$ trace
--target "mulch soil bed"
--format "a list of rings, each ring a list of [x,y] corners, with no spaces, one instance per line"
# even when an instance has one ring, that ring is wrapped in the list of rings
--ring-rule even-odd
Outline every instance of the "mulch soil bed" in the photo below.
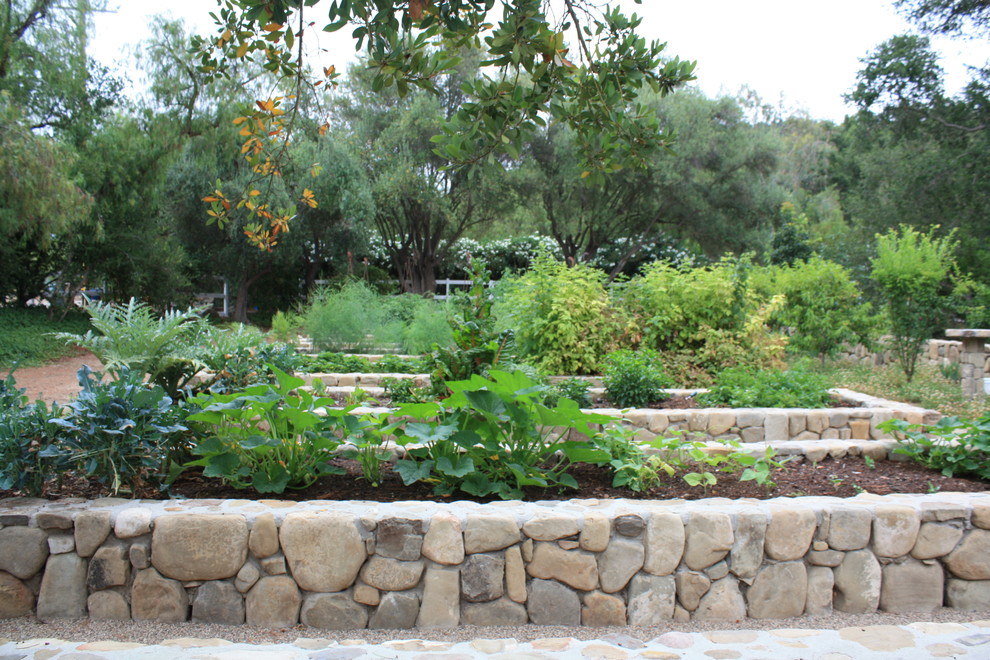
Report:
[[[900,461],[876,461],[870,466],[861,457],[837,459],[828,458],[816,464],[808,461],[787,463],[773,474],[774,486],[762,486],[752,481],[740,482],[736,474],[718,474],[718,483],[706,490],[686,485],[680,474],[664,479],[661,485],[641,493],[611,486],[612,476],[610,469],[581,464],[570,469],[581,487],[559,491],[534,488],[526,488],[526,500],[608,499],[617,498],[666,500],[673,499],[695,500],[707,497],[768,499],[777,497],[818,496],[850,497],[863,492],[881,495],[896,493],[929,493],[942,491],[971,492],[990,492],[990,483],[973,479],[949,478],[915,463]],[[306,489],[277,494],[259,494],[251,490],[238,490],[192,471],[185,472],[173,485],[169,492],[173,498],[240,499],[325,500],[332,501],[361,500],[382,502],[420,500],[441,502],[463,500],[486,502],[496,498],[477,498],[461,492],[448,496],[436,496],[428,484],[403,485],[397,474],[387,471],[383,483],[376,487],[361,479],[359,468],[354,461],[339,459],[336,464],[348,470],[348,474],[325,477]],[[45,496],[54,500],[72,497],[94,498],[108,495],[98,483],[82,479],[67,479],[62,485],[51,485]],[[169,494],[155,491],[139,493],[142,498],[167,499]],[[0,498],[14,496],[11,491],[0,491]]]

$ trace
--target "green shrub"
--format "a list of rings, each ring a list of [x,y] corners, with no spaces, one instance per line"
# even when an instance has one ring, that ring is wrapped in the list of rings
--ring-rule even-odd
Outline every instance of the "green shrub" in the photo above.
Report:
[[[928,340],[936,333],[945,328],[954,302],[952,293],[955,264],[953,255],[958,244],[951,233],[946,238],[935,238],[935,226],[926,235],[904,224],[899,230],[892,229],[886,234],[877,236],[877,255],[872,261],[872,278],[879,284],[884,296],[892,338],[891,349],[909,381],[913,378],[920,352]]]
[[[789,408],[818,408],[827,407],[830,401],[826,378],[819,374],[800,369],[786,371],[774,370],[756,370],[745,368],[730,368],[719,374],[709,392],[697,396],[699,404],[706,406],[724,406],[736,408],[770,407]]]
[[[116,380],[102,382],[99,374],[84,366],[77,372],[82,391],[62,409],[60,416],[49,421],[60,428],[57,441],[41,454],[54,459],[62,466],[79,471],[107,486],[113,495],[123,491],[136,495],[148,488],[157,489],[167,477],[170,465],[186,456],[188,437],[183,423],[185,412],[175,405],[162,387],[143,383],[143,373],[119,366]]]
[[[271,334],[277,341],[288,343],[295,342],[296,338],[304,323],[304,319],[301,315],[291,311],[285,312],[279,309],[271,319]]]
[[[435,301],[414,296],[415,300],[412,316],[403,327],[401,333],[401,346],[403,351],[408,354],[417,355],[428,353],[432,350],[434,345],[441,346],[449,346],[453,339],[452,331],[448,318],[448,313],[444,306]]]
[[[763,290],[768,298],[779,294],[785,296],[785,304],[777,308],[772,319],[778,327],[788,328],[792,331],[788,347],[816,355],[823,361],[836,353],[843,344],[870,343],[878,323],[871,313],[871,306],[862,300],[859,289],[846,268],[816,255],[805,261],[799,261],[790,266],[779,266],[756,270],[753,277],[755,288]]]
[[[514,329],[520,356],[543,372],[550,374],[590,374],[600,372],[602,356],[616,348],[629,329],[629,323],[611,304],[603,272],[583,264],[568,266],[547,256],[541,256],[525,274],[511,279],[501,287],[501,296],[495,309],[501,327]]]
[[[618,408],[641,407],[666,398],[663,389],[673,384],[664,371],[657,353],[649,349],[634,351],[623,349],[607,355],[604,373],[604,381],[607,399]]]
[[[388,309],[383,297],[361,280],[352,280],[343,284],[339,289],[322,291],[317,294],[314,301],[305,312],[305,328],[318,350],[365,352],[391,344],[396,344],[400,340],[402,324],[395,316],[395,308]]]
[[[547,405],[554,405],[562,398],[571,400],[575,402],[582,408],[592,408],[593,402],[589,391],[590,387],[589,381],[579,378],[569,378],[551,385],[546,399]]]
[[[296,355],[297,370],[309,373],[382,373],[422,374],[430,371],[423,358],[411,358],[385,354],[374,362],[363,356],[330,352],[323,352],[316,356]]]
[[[217,394],[242,389],[250,385],[262,382],[276,382],[272,366],[287,372],[293,372],[299,361],[293,345],[279,342],[269,343],[261,332],[254,327],[241,324],[234,324],[227,328],[210,328],[203,338],[203,364],[215,375],[204,387]]]

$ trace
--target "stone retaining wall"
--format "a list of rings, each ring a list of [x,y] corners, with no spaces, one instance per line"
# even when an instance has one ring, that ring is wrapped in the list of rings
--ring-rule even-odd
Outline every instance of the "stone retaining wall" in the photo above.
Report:
[[[947,366],[954,363],[959,364],[963,342],[955,340],[934,340],[930,340],[923,350],[918,363],[933,366]],[[891,352],[886,350],[872,351],[861,345],[847,346],[838,354],[838,358],[866,364],[879,365],[890,364],[896,361]],[[984,377],[990,377],[990,346],[987,346],[983,370]]]
[[[665,621],[792,617],[807,614],[928,611],[943,606],[966,609],[990,609],[990,494],[949,494],[783,499],[764,502],[713,500],[686,502],[585,501],[495,504],[410,502],[390,504],[198,500],[159,502],[111,500],[56,505],[35,500],[0,500],[0,618],[36,613],[40,619],[77,618],[200,622],[285,627],[301,624],[328,629],[455,627],[461,625],[654,625]]]

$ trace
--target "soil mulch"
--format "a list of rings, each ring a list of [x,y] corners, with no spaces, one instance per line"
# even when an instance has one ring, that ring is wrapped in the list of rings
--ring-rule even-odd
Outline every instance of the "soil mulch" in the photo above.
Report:
[[[877,461],[869,466],[861,457],[837,459],[828,458],[816,464],[808,461],[788,463],[773,474],[774,486],[761,486],[753,481],[739,482],[737,474],[717,474],[718,483],[707,489],[687,485],[680,474],[664,478],[662,483],[642,493],[612,486],[612,475],[610,469],[581,464],[570,470],[580,484],[578,489],[553,490],[526,488],[526,500],[609,499],[699,499],[707,497],[768,499],[777,497],[820,496],[850,497],[865,492],[881,495],[896,493],[979,492],[990,491],[990,483],[973,479],[949,478],[915,463],[900,461]],[[173,498],[235,499],[326,500],[332,501],[359,500],[382,502],[420,500],[444,502],[462,500],[485,502],[498,498],[479,498],[460,492],[447,496],[435,495],[430,485],[420,483],[404,486],[397,474],[387,471],[382,483],[376,487],[361,479],[358,465],[353,461],[341,459],[335,463],[347,470],[348,474],[324,477],[306,489],[278,494],[259,494],[251,490],[237,490],[193,471],[187,471],[174,483],[169,492]],[[106,491],[95,482],[79,479],[52,486],[45,495],[50,499],[74,497],[94,498],[107,495]],[[170,495],[162,492],[144,492],[137,495],[152,499],[166,499]],[[12,492],[0,491],[0,498],[12,496]]]

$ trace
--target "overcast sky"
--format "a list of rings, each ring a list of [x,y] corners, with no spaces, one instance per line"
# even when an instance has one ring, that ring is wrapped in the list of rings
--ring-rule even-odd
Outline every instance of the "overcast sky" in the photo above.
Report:
[[[744,86],[751,87],[767,102],[790,111],[806,110],[812,117],[839,121],[850,111],[841,98],[854,84],[861,58],[887,38],[911,28],[893,9],[891,0],[833,0],[829,2],[809,2],[805,0],[691,0],[645,0],[638,6],[631,0],[619,0],[626,13],[636,12],[645,19],[639,32],[645,37],[668,42],[668,54],[697,61],[698,84],[707,95],[736,94]],[[185,19],[189,31],[212,32],[209,12],[215,9],[214,0],[170,0],[168,4],[143,0],[109,0],[116,12],[97,16],[92,55],[107,64],[118,64],[128,71],[127,45],[133,46],[148,36],[152,16],[167,4],[165,15]],[[943,39],[936,42],[948,75],[948,91],[956,92],[966,80],[965,64],[982,65],[990,58],[990,45]],[[326,64],[333,63],[342,71],[355,52],[345,30],[333,35],[320,34],[320,47],[330,50]]]

